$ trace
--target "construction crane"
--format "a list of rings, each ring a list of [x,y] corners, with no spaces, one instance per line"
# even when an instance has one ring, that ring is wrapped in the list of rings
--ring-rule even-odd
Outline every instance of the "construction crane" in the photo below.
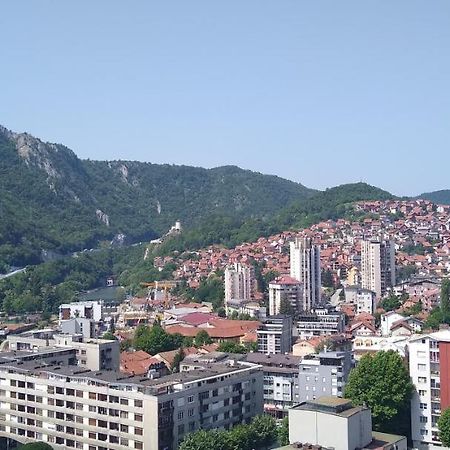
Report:
[[[177,281],[164,280],[162,281],[157,281],[149,283],[145,282],[140,283],[141,285],[149,288],[149,295],[150,293],[151,288],[152,289],[156,292],[160,290],[164,290],[164,307],[167,309],[169,306],[169,300],[168,291],[177,285]]]

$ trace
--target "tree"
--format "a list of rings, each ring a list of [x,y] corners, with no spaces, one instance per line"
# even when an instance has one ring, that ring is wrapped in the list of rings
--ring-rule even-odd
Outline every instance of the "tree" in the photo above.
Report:
[[[443,446],[448,447],[450,446],[450,408],[447,408],[442,414],[438,420],[439,438],[440,439]]]
[[[442,282],[440,300],[440,308],[443,314],[444,318],[446,318],[450,316],[450,279],[444,279]]]
[[[116,336],[110,331],[106,331],[102,336],[102,339],[109,340],[117,340]]]
[[[183,360],[185,358],[185,354],[183,348],[179,348],[181,349],[175,354],[173,361],[171,365],[171,369],[172,373],[176,373],[179,372],[179,368],[180,364]]]
[[[276,422],[272,416],[266,415],[255,416],[250,425],[250,434],[252,435],[253,447],[256,448],[262,448],[267,446],[274,441],[277,434],[277,427]]]
[[[170,335],[156,322],[151,328],[142,324],[136,329],[133,346],[138,350],[143,350],[152,355],[162,352],[172,350],[176,348],[176,343],[174,338]]]
[[[289,424],[288,417],[286,417],[281,421],[281,425],[278,429],[278,439],[280,446],[285,446],[289,445]]]
[[[322,284],[324,287],[332,288],[334,287],[334,283],[333,274],[330,269],[322,271],[322,272],[321,276]]]
[[[294,309],[289,300],[290,299],[284,298],[282,298],[280,302],[280,305],[279,314],[289,315],[290,316],[294,316]]]
[[[19,447],[19,450],[50,450],[54,449],[48,444],[43,442],[38,442],[34,443],[29,443]]]
[[[393,351],[378,351],[375,355],[367,354],[363,356],[357,366],[351,372],[346,386],[344,395],[353,401],[354,405],[367,405],[372,411],[373,428],[377,431],[409,435],[410,400],[413,388],[408,371],[400,355]]]
[[[213,342],[212,341],[209,335],[206,330],[200,330],[196,335],[194,339],[194,345],[197,347],[199,347],[206,344],[210,344]]]
[[[232,353],[238,353],[240,354],[247,353],[247,349],[244,346],[234,342],[228,341],[224,341],[219,344],[218,350],[219,352]]]
[[[211,430],[207,431],[203,430],[188,434],[180,445],[178,450],[247,450],[268,448],[277,439],[277,428],[275,420],[269,416],[256,416],[250,424],[234,426],[231,430],[227,431]]]
[[[231,450],[230,445],[228,438],[227,432],[223,431],[213,430],[205,431],[207,430],[200,430],[194,433],[188,433],[178,448],[180,450]]]
[[[385,310],[386,312],[391,311],[398,309],[401,305],[401,301],[396,295],[392,295],[382,300],[379,304],[379,306]]]

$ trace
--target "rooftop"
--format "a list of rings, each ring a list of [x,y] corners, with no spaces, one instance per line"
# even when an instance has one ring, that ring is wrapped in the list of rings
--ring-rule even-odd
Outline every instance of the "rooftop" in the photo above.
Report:
[[[292,408],[296,410],[313,411],[320,412],[328,414],[338,415],[342,417],[349,417],[368,408],[359,406],[354,407],[349,399],[340,398],[331,396],[324,396],[314,400],[303,402]]]
[[[65,381],[70,381],[70,378],[87,380],[93,380],[97,383],[108,385],[110,388],[123,389],[127,386],[133,386],[149,395],[161,395],[170,392],[187,388],[186,384],[192,383],[202,379],[235,372],[240,371],[245,368],[250,369],[255,369],[261,367],[256,364],[226,361],[204,364],[203,368],[199,370],[192,370],[185,372],[171,374],[157,379],[152,379],[141,376],[131,375],[125,375],[118,371],[91,371],[74,365],[70,366],[46,365],[41,362],[31,361],[21,362],[4,360],[0,360],[0,371],[5,370],[14,370],[20,372],[26,372],[37,377],[45,378],[45,374],[64,377]]]

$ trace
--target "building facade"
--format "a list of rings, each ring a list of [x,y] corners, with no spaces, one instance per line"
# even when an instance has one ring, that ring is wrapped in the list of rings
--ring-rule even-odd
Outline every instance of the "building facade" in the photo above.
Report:
[[[434,333],[426,334],[411,338],[409,342],[409,366],[411,379],[415,386],[415,390],[411,402],[411,419],[413,444],[415,448],[425,449],[441,445],[438,433],[437,422],[442,412],[450,406],[450,330],[444,330]]]
[[[306,356],[301,362],[299,366],[299,401],[305,401],[314,400],[322,396],[329,396],[342,397],[344,390],[352,365],[352,354],[349,350],[344,352],[323,352],[316,354]]]
[[[283,276],[284,277],[279,277],[269,283],[269,315],[274,316],[279,314],[283,302],[287,302],[290,304],[291,308],[294,313],[299,313],[302,311],[303,297],[303,285],[297,280],[291,277]]]
[[[279,315],[277,316],[273,316],[266,318],[257,330],[257,334],[258,352],[266,354],[280,354],[290,353],[292,350],[292,317],[287,315]]]
[[[296,333],[301,340],[319,336],[328,336],[343,333],[345,328],[345,314],[340,311],[336,311],[326,308],[315,308],[311,313],[302,315],[298,317],[295,323]]]
[[[320,247],[316,245],[308,238],[301,238],[297,237],[294,241],[290,243],[290,276],[295,279],[301,282],[303,286],[303,297],[301,307],[303,311],[309,311],[317,305],[319,305],[321,300],[321,278],[320,255]]]
[[[250,422],[253,416],[263,412],[263,374],[259,365],[228,359],[217,361],[201,362],[193,366],[185,364],[180,373],[166,376],[159,379],[131,376],[112,371],[93,372],[72,366],[44,366],[31,362],[0,361],[0,437],[10,438],[23,443],[37,441],[47,442],[56,450],[72,448],[87,450],[124,450],[128,449],[151,450],[175,450],[186,434],[200,429],[223,428],[228,429],[238,424]]]
[[[256,364],[261,365],[264,375],[264,412],[280,419],[287,416],[287,410],[299,402],[299,365],[301,361],[301,357],[290,355],[267,355],[259,353],[249,353],[246,358],[247,361]]]
[[[393,240],[386,240],[370,239],[361,241],[361,277],[362,287],[375,292],[378,301],[387,293],[388,289],[395,285],[395,246]]]
[[[249,301],[253,298],[254,280],[254,268],[240,263],[235,263],[225,268],[224,283],[225,295],[224,300],[225,308],[227,309],[228,302],[232,300]]]

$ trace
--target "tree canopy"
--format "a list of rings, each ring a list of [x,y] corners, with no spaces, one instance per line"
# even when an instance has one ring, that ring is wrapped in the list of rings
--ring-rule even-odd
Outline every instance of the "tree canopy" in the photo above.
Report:
[[[443,411],[438,421],[439,437],[443,446],[448,447],[450,446],[450,408],[447,408],[447,409]]]
[[[413,389],[408,370],[399,354],[391,350],[378,352],[374,354],[367,354],[363,356],[357,366],[351,372],[345,390],[345,396],[353,401],[357,405],[366,405],[371,409],[372,413],[373,428],[377,431],[409,435],[410,409],[410,399],[412,395]]]
[[[230,431],[214,430],[201,430],[194,433],[188,434],[180,445],[178,450],[247,450],[268,448],[277,438],[277,428],[275,420],[269,416],[263,415],[254,417],[250,424],[246,425],[240,425],[233,427]]]

